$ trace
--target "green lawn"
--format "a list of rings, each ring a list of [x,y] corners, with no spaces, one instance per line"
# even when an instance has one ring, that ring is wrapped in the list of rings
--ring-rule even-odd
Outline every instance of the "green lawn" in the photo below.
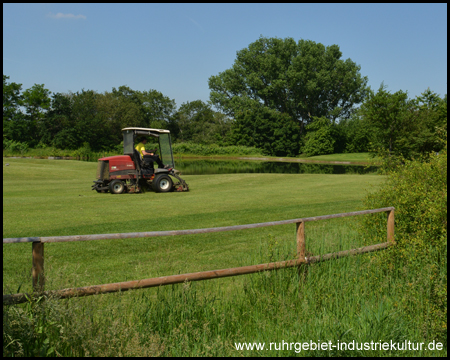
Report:
[[[256,223],[360,210],[364,191],[372,185],[378,184],[384,178],[373,175],[317,175],[243,174],[186,176],[191,192],[162,194],[151,192],[140,194],[99,194],[89,189],[96,174],[96,163],[62,160],[8,159],[8,167],[4,158],[3,193],[3,237],[14,237],[76,235],[189,229]],[[66,270],[68,283],[77,280],[77,285],[91,285],[101,282],[112,282],[195,271],[245,265],[249,254],[259,254],[260,248],[269,240],[268,234],[282,238],[294,249],[294,225],[251,230],[190,236],[166,237],[142,239],[108,240],[49,244],[45,245],[46,267]],[[31,250],[31,244],[5,244],[3,248],[3,288],[17,289],[29,270]],[[29,283],[25,282],[21,289],[29,289]]]

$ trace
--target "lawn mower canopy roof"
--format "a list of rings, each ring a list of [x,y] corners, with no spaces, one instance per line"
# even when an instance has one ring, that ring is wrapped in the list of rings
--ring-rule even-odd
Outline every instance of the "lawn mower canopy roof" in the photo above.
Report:
[[[128,133],[132,132],[135,135],[144,135],[156,137],[159,137],[160,134],[170,134],[170,130],[160,129],[147,128],[133,127],[129,127],[127,128],[123,128],[122,131],[124,133]]]

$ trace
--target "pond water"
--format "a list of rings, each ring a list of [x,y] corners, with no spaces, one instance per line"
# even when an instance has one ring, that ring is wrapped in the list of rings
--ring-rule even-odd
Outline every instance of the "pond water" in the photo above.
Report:
[[[375,174],[378,168],[373,166],[368,167],[361,165],[346,165],[324,164],[301,163],[293,162],[275,162],[255,161],[233,160],[179,160],[175,159],[175,165],[176,169],[181,171],[183,175],[227,174],[234,173],[272,173],[295,174]]]

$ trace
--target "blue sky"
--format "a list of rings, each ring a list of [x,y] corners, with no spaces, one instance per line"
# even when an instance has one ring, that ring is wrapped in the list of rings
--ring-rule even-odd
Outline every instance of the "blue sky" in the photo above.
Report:
[[[442,96],[447,93],[447,4],[3,4],[3,74],[10,76],[9,81],[23,84],[23,90],[36,84],[44,84],[50,91],[64,93],[90,89],[103,92],[125,85],[140,91],[154,89],[175,100],[178,107],[188,101],[209,100],[208,78],[231,67],[236,57],[236,52],[246,47],[261,36],[312,40],[327,45],[338,44],[345,59],[349,58],[361,66],[361,74],[368,77],[370,86],[376,90],[383,81],[391,92],[406,90],[411,98],[419,95],[428,88]]]

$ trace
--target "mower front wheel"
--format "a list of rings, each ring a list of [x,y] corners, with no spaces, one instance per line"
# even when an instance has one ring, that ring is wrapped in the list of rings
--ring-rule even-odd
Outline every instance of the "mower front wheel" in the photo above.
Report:
[[[123,193],[125,189],[125,185],[123,182],[123,181],[117,179],[112,181],[111,181],[109,185],[110,192],[113,194],[119,194]]]
[[[152,186],[155,192],[167,192],[171,191],[173,186],[173,181],[168,175],[165,174],[156,176],[152,183]]]

